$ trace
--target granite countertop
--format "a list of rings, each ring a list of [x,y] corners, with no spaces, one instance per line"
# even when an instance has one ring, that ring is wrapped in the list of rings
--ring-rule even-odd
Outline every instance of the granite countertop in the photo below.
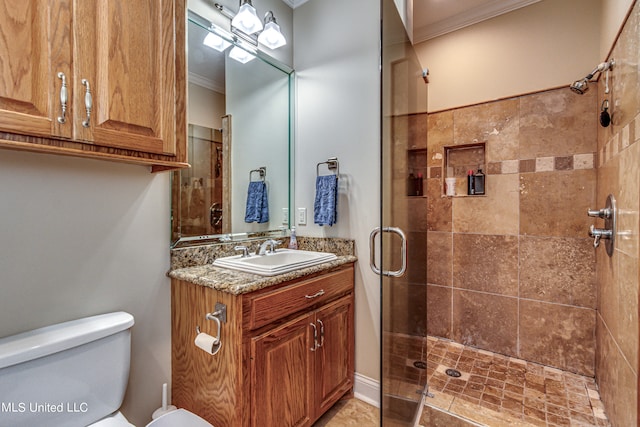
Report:
[[[218,267],[208,264],[174,269],[169,272],[170,277],[236,295],[252,292],[281,283],[316,273],[326,271],[342,265],[355,262],[358,259],[353,255],[340,255],[337,259],[328,262],[286,273],[274,276],[264,276]]]
[[[274,276],[265,276],[212,266],[213,261],[217,258],[236,254],[234,248],[237,243],[206,245],[171,250],[171,269],[168,274],[170,277],[236,295],[248,293],[291,280],[332,269],[339,266],[357,261],[353,239],[333,238],[319,238],[298,236],[299,249],[333,253],[337,256],[335,260],[283,274]],[[255,252],[260,245],[260,241],[246,242],[251,252]],[[282,243],[285,248],[288,243],[288,237]]]

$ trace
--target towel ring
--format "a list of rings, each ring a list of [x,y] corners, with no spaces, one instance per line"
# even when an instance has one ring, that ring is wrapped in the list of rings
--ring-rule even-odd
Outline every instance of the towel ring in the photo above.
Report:
[[[255,169],[250,171],[249,180],[251,183],[253,173],[259,173],[259,179],[264,182],[266,178],[266,167],[261,167],[257,169]]]
[[[326,164],[328,169],[333,172],[336,176],[339,176],[339,163],[337,157],[332,157],[327,160],[328,161],[318,163],[316,167],[317,176],[320,176],[320,165]]]

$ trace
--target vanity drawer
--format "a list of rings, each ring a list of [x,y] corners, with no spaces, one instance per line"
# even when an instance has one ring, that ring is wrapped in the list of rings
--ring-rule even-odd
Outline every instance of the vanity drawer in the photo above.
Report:
[[[261,327],[279,319],[317,304],[329,301],[352,290],[354,285],[354,273],[353,267],[331,273],[259,295],[249,301],[249,312],[248,325],[251,330]]]

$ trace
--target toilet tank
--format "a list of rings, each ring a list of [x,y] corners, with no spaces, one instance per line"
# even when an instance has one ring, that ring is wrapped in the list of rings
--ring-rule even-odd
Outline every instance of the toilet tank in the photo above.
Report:
[[[123,312],[115,312],[75,320],[41,328],[0,339],[0,426],[24,427],[49,426],[86,426],[118,410],[122,403],[127,385],[130,365],[130,329],[134,323],[133,315]]]

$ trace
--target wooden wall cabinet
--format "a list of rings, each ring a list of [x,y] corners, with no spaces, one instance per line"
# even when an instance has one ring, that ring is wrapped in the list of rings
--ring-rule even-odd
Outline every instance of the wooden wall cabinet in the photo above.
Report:
[[[352,390],[354,370],[353,288],[354,271],[351,265],[314,277],[286,283],[251,293],[235,296],[175,279],[172,284],[172,403],[187,409],[220,426],[278,426],[310,426],[340,398]],[[223,346],[217,355],[211,356],[193,345],[196,326],[216,332],[214,325],[203,325],[205,313],[212,311],[217,302],[227,303],[227,323],[223,325],[221,338]]]
[[[107,0],[98,2],[79,0],[0,0],[0,99],[0,147],[107,159],[152,165],[159,170],[186,166],[186,137],[185,0]]]

